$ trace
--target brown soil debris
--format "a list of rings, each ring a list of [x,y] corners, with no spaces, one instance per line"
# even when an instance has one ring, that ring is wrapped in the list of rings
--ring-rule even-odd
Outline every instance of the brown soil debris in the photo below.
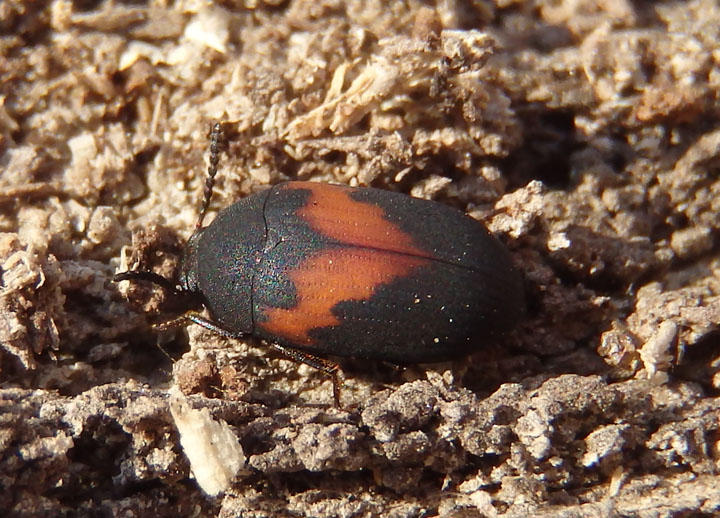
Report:
[[[9,516],[373,516],[394,517],[435,516],[709,516],[720,514],[720,216],[720,8],[714,0],[651,2],[568,0],[387,3],[356,0],[148,2],[0,1],[0,488],[0,507]],[[528,318],[512,336],[463,361],[402,369],[356,361],[345,362],[344,410],[331,407],[331,384],[321,373],[276,357],[255,341],[228,342],[195,327],[156,334],[149,325],[175,309],[156,289],[111,283],[113,273],[140,265],[170,276],[194,224],[205,179],[207,132],[216,120],[232,121],[232,133],[209,215],[240,197],[285,179],[328,181],[400,191],[459,207],[482,221],[507,244],[527,280]],[[213,450],[210,498],[193,482],[190,462]],[[183,390],[182,415],[187,416],[182,446],[170,408],[171,384]],[[227,466],[212,437],[236,437]],[[186,434],[197,425],[202,448]]]

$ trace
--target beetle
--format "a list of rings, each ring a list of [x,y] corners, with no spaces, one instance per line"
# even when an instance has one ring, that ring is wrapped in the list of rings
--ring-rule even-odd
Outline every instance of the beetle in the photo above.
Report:
[[[188,307],[202,305],[211,318],[189,311],[164,326],[194,323],[229,338],[256,336],[287,356],[320,369],[332,376],[335,402],[339,405],[338,365],[326,356],[349,357],[387,361],[400,364],[443,361],[466,355],[514,326],[524,314],[523,279],[506,249],[480,222],[455,209],[439,203],[384,190],[297,181],[285,182],[248,196],[220,211],[209,226],[201,226],[211,197],[220,154],[225,141],[222,123],[216,123],[211,131],[210,162],[203,200],[195,230],[186,244],[178,272],[172,280],[149,271],[128,271],[117,274],[113,280],[149,281],[180,297],[187,297]]]

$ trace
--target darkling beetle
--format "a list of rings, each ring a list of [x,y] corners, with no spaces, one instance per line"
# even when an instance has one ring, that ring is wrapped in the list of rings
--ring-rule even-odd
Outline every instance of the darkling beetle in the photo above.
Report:
[[[228,338],[258,337],[286,356],[332,375],[334,401],[339,407],[338,365],[324,356],[364,358],[404,364],[443,361],[469,354],[514,326],[524,315],[523,281],[506,248],[479,223],[462,212],[439,203],[384,190],[295,181],[284,182],[251,195],[220,211],[211,225],[201,227],[212,195],[220,154],[225,142],[223,124],[215,123],[210,134],[210,158],[202,205],[194,232],[187,241],[178,274],[172,280],[149,271],[127,271],[115,275],[113,281],[148,281],[189,302],[185,308],[203,306],[209,311],[209,319],[191,310],[160,327],[194,323]]]

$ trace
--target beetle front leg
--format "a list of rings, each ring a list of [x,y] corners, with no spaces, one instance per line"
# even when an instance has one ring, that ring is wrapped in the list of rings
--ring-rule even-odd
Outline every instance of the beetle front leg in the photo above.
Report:
[[[340,370],[339,364],[323,358],[295,349],[286,347],[276,343],[270,343],[271,347],[287,357],[297,362],[303,363],[323,372],[331,377],[333,386],[333,397],[335,406],[341,409],[340,399],[341,383],[338,374]]]
[[[226,330],[204,317],[199,313],[191,311],[171,320],[153,325],[153,328],[162,331],[185,326],[189,323],[194,323],[210,331],[227,338],[236,339],[242,338],[247,335],[244,333],[236,333]]]

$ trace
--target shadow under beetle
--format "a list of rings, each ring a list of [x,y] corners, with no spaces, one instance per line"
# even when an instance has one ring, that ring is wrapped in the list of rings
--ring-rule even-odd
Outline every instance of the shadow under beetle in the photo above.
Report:
[[[295,181],[285,182],[251,195],[220,211],[212,224],[201,227],[212,195],[220,154],[225,141],[222,123],[216,123],[211,130],[208,174],[197,224],[185,247],[178,274],[172,280],[149,271],[129,271],[116,274],[113,281],[147,281],[188,300],[187,309],[200,303],[209,311],[210,319],[190,310],[162,327],[192,322],[228,338],[258,337],[291,359],[308,364],[332,376],[334,401],[339,406],[338,364],[326,359],[325,355],[380,360],[403,364],[442,361],[468,354],[517,323],[524,313],[523,281],[506,248],[479,223],[462,212],[438,203],[384,190]]]

